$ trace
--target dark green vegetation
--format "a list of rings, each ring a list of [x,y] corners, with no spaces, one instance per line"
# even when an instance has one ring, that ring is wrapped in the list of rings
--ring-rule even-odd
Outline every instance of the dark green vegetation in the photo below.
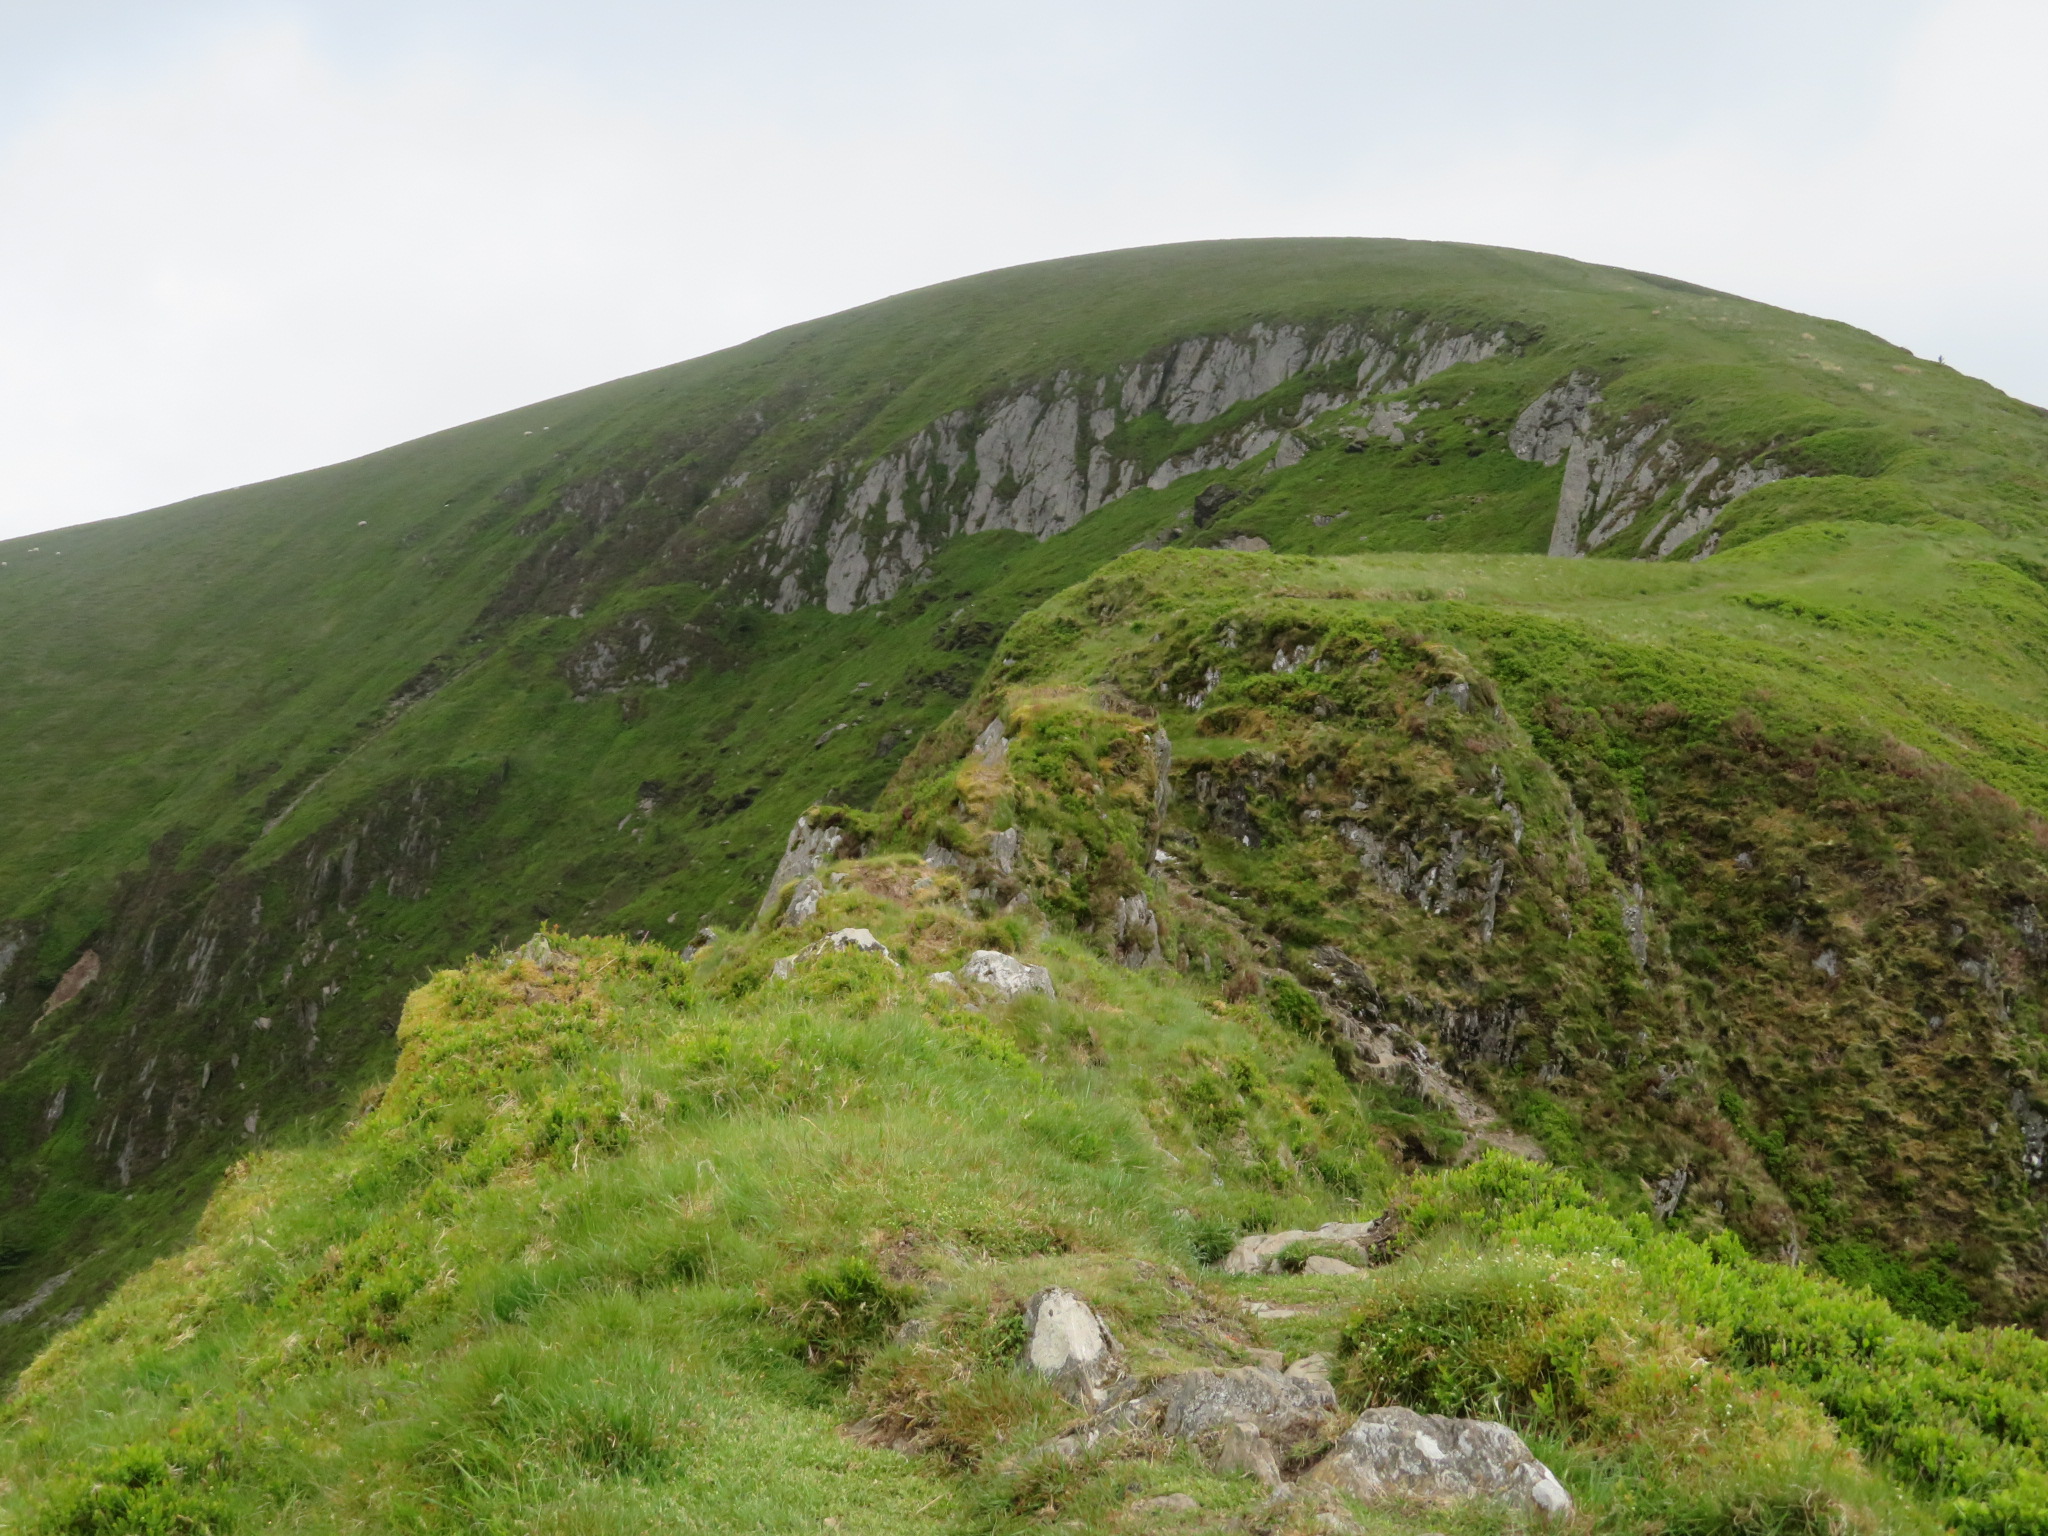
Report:
[[[1173,1133],[1238,1159],[1218,1195],[1155,1185],[1123,1251],[1181,1265],[1290,1202],[1328,1212],[1479,1145],[1544,1151],[1604,1200],[1702,1240],[1834,1275],[1926,1325],[2047,1317],[2041,813],[2048,812],[2048,426],[2040,412],[1854,330],[1646,276],[1485,248],[1310,240],[1187,247],[1046,264],[945,285],[329,469],[126,520],[0,545],[0,771],[8,812],[0,876],[0,1354],[16,1367],[141,1263],[182,1243],[222,1167],[275,1136],[317,1167],[355,1095],[387,1074],[400,1003],[425,973],[549,924],[662,944],[746,921],[796,814],[823,801],[878,855],[947,847],[969,862],[995,948],[1064,943],[1156,965],[1160,994],[1255,1011],[1264,1044],[1214,1044]],[[833,1413],[906,1284],[851,1224],[739,1269],[765,1309],[730,1339],[803,1336],[804,1371],[762,1387],[761,1412]],[[384,1338],[368,1280],[305,1303],[327,1359],[468,1358],[471,1332]],[[524,1129],[463,1188],[486,1189],[587,1142],[621,1167],[601,1125],[627,1098]],[[1284,1093],[1353,1118],[1283,1134],[1232,1099],[1284,1080]],[[325,1483],[283,1451],[219,1498],[301,1500]],[[1814,1368],[1810,1428],[1825,1462],[1831,1414],[1873,1455],[1892,1456]],[[1914,1481],[1913,1498],[1992,1500],[2033,1471]],[[375,1190],[376,1218],[468,1226],[401,1182]],[[171,1422],[151,1419],[125,1487],[156,1499]],[[1016,742],[1000,774],[960,768],[970,741],[999,713]],[[666,1307],[723,1294],[679,1273]],[[1016,825],[1019,859],[998,869],[992,835]],[[1000,1064],[1018,1042],[967,1031]],[[1134,1035],[1114,1071],[1154,1061]],[[475,1486],[529,1488],[501,1467]]]

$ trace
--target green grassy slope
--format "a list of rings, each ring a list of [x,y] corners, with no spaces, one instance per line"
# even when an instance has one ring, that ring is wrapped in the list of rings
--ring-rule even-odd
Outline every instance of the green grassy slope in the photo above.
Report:
[[[843,864],[814,924],[723,941],[687,965],[660,946],[551,936],[436,977],[409,1002],[397,1070],[340,1130],[236,1165],[187,1252],[155,1263],[35,1362],[0,1415],[0,1523],[20,1532],[449,1531],[1322,1531],[1494,1533],[1528,1528],[1505,1510],[1269,1501],[1251,1476],[1211,1469],[1199,1444],[1133,1436],[1069,1461],[1033,1453],[1080,1415],[1020,1364],[1024,1299],[1048,1283],[1079,1289],[1103,1312],[1139,1376],[1323,1352],[1349,1411],[1380,1402],[1512,1419],[1567,1483],[1582,1531],[2039,1531],[2048,1514],[2038,1432],[2048,1345],[2014,1331],[1962,1335],[1906,1320],[1871,1296],[1601,1207],[1568,1176],[1495,1155],[1447,1174],[1399,1175],[1399,1125],[1428,1122],[1426,1105],[1343,1078],[1286,1007],[1226,1000],[1198,978],[1112,966],[1054,925],[965,913],[960,876],[887,856]],[[1392,1201],[1404,1224],[1393,1262],[1361,1274],[1227,1277],[1208,1267],[1241,1231],[1375,1214]],[[975,1006],[924,973],[993,942],[1049,964],[1059,995]],[[879,932],[894,956],[827,955],[773,981],[769,961],[846,922]]]
[[[2048,434],[2038,412],[1854,330],[1654,278],[1516,252],[1401,242],[1273,241],[1167,248],[1049,263],[942,285],[336,467],[132,518],[0,545],[0,771],[8,813],[0,853],[1,1308],[43,1299],[0,1330],[0,1355],[15,1361],[145,1255],[176,1239],[222,1162],[383,1069],[400,1000],[421,972],[533,925],[678,934],[749,911],[792,819],[810,801],[870,802],[910,747],[967,694],[1013,620],[1137,543],[1195,546],[1255,533],[1278,550],[1371,555],[1361,586],[1468,593],[1441,633],[1457,643],[1501,610],[1570,611],[1668,656],[1714,657],[1720,685],[1789,693],[1920,749],[2039,809],[2039,520]],[[1130,491],[1049,540],[1005,530],[955,535],[937,501],[912,517],[934,552],[893,598],[846,613],[824,609],[825,529],[795,551],[807,600],[785,613],[771,564],[787,506],[831,464],[842,510],[857,477],[954,411],[985,427],[1008,400],[1167,358],[1186,338],[1344,325],[1388,337],[1499,336],[1502,348],[1374,401],[1402,409],[1402,442],[1360,431],[1366,416],[1309,398],[1346,384],[1335,364],[1304,368],[1200,421],[1152,410],[1119,420],[1104,447],[1140,473],[1259,430],[1293,435],[1237,464]],[[1660,421],[1676,455],[1771,463],[1789,476],[1728,505],[1712,560],[1655,565],[1519,560],[1544,549],[1566,467],[1517,457],[1508,438],[1528,403],[1576,373],[1598,378],[1600,434]],[[56,980],[90,947],[104,970],[80,999],[39,1020]],[[1197,492],[1217,483],[1240,491],[1212,521],[1189,513]],[[1744,540],[1778,551],[1745,568]],[[1672,510],[1675,482],[1637,528]]]
[[[1910,644],[1863,649],[1721,623],[1717,611],[1806,612],[1916,558],[1925,594],[1946,602],[1941,564],[1899,531],[1830,524],[1783,533],[1713,562],[1668,570],[1563,562],[1132,554],[1024,618],[970,708],[915,753],[867,834],[910,849],[934,839],[985,861],[993,831],[1021,827],[1017,879],[1042,907],[1117,945],[1124,902],[1141,897],[1158,916],[1163,963],[1247,980],[1285,969],[1334,1008],[1339,1059],[1399,1083],[1416,1040],[1515,1126],[1602,1187],[1665,1187],[1685,1222],[1879,1283],[1901,1306],[1936,1319],[2043,1316],[2044,960],[2038,913],[2048,897],[2048,839],[2038,814],[1953,768],[1917,746],[1883,679],[1917,657]],[[1008,720],[1015,786],[985,793],[961,782],[952,764],[981,720]],[[1156,747],[1171,741],[1163,818]]]

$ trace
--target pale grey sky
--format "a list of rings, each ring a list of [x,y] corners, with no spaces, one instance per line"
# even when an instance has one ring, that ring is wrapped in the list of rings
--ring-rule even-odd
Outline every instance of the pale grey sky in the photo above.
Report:
[[[1392,235],[1516,245],[1666,273],[1861,325],[2047,403],[2048,5],[2039,0],[1309,0],[1035,0],[1028,5],[597,0],[0,0],[0,537],[128,511],[353,455],[433,429],[732,343],[776,326],[923,284],[1019,261],[1175,239],[1300,234]]]

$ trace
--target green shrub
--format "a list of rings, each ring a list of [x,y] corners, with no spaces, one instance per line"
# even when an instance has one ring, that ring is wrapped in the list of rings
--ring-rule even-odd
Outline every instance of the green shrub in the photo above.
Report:
[[[857,1255],[803,1271],[785,1288],[770,1314],[791,1335],[794,1349],[806,1363],[833,1376],[845,1376],[906,1317],[917,1296],[914,1288],[889,1282],[867,1256]]]
[[[42,1511],[36,1529],[47,1536],[218,1536],[231,1528],[228,1507],[212,1486],[226,1463],[226,1450],[216,1442],[204,1441],[178,1446],[134,1445],[112,1453],[63,1485]]]

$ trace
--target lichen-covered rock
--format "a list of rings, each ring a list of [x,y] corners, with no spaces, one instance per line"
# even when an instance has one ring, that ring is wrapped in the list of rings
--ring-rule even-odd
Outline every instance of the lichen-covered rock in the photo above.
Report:
[[[1404,1407],[1366,1410],[1306,1478],[1362,1500],[1397,1498],[1433,1503],[1448,1503],[1477,1498],[1503,1502],[1556,1519],[1570,1515],[1573,1503],[1563,1486],[1511,1428],[1495,1422],[1418,1414]]]
[[[1006,1001],[1028,993],[1037,993],[1050,998],[1055,996],[1052,980],[1046,968],[1028,964],[1002,952],[981,950],[974,952],[962,968],[961,975],[968,982],[989,989]]]
[[[1063,1287],[1050,1287],[1035,1294],[1026,1305],[1027,1341],[1025,1359],[1030,1369],[1053,1383],[1066,1397],[1092,1410],[1107,1402],[1110,1388],[1123,1374],[1120,1355],[1109,1329],[1080,1295]]]
[[[1142,1383],[1128,1380],[1105,1396],[1106,1406],[1090,1420],[1043,1449],[1070,1459],[1107,1440],[1135,1433],[1195,1443],[1214,1461],[1226,1443],[1236,1446],[1255,1473],[1260,1455],[1248,1445],[1248,1434],[1264,1442],[1276,1466],[1294,1448],[1327,1434],[1339,1405],[1333,1387],[1322,1376],[1285,1374],[1262,1365],[1224,1369],[1210,1368],[1179,1372]]]

